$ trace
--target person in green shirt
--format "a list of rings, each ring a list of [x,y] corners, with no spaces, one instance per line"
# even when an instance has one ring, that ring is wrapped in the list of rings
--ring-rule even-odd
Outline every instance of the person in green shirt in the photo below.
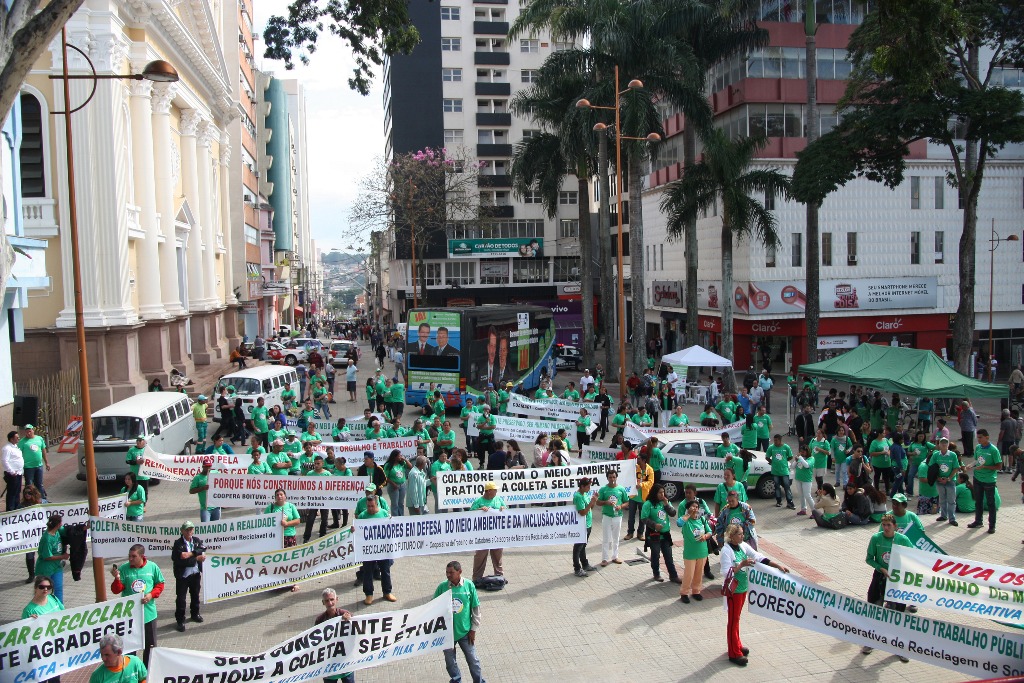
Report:
[[[269,463],[262,461],[263,452],[261,448],[257,448],[251,452],[252,462],[248,467],[246,472],[249,474],[273,474],[273,471],[270,466]]]
[[[439,451],[447,451],[449,454],[455,448],[456,436],[450,421],[445,419],[439,431],[436,444]]]
[[[490,557],[494,575],[503,576],[502,558],[504,553],[502,548],[478,549],[474,556],[473,577],[474,583],[483,578],[487,563],[488,555]],[[479,510],[485,512],[506,510],[508,506],[502,498],[497,495],[497,486],[494,481],[489,481],[484,484],[483,495],[472,504],[470,510]]]
[[[754,414],[748,414],[741,425],[740,430],[741,442],[740,447],[746,450],[755,450],[759,448],[758,443],[757,427],[754,423]]]
[[[874,486],[880,490],[889,491],[892,485],[892,464],[890,452],[890,442],[880,433],[874,434],[874,437],[868,447],[868,453],[870,457],[870,463],[874,471]],[[880,479],[884,480],[885,488],[878,487]]]
[[[678,518],[677,522],[680,527],[683,541],[684,574],[680,589],[680,600],[687,605],[693,600],[701,601],[702,580],[708,557],[708,542],[713,536],[712,530],[702,514],[700,502],[696,499],[686,503],[686,513]]]
[[[512,382],[508,382],[503,386],[499,386],[497,394],[498,394],[498,413],[501,415],[507,415],[508,411],[508,406],[513,387],[514,386]]]
[[[683,405],[677,405],[668,421],[668,427],[685,426],[689,425],[689,418],[683,411]]]
[[[261,396],[257,398],[257,405],[251,409],[250,417],[255,435],[260,438],[261,443],[265,446],[269,444],[269,424],[268,420],[269,416],[269,409],[266,407],[264,398]]]
[[[65,550],[65,544],[62,533],[63,519],[62,514],[54,513],[48,517],[45,531],[41,534],[36,554],[35,575],[38,583],[39,578],[48,579],[52,589],[52,595],[63,605],[63,571],[64,561],[68,560],[70,556]]]
[[[725,468],[733,470],[736,479],[741,481],[745,480],[746,468],[746,462],[739,455],[739,447],[732,443],[728,432],[721,432],[722,443],[716,447],[716,455],[725,461]]]
[[[928,471],[928,465],[927,461],[922,461],[919,465],[916,475],[918,480],[918,494],[917,515],[932,514],[938,505],[938,494],[936,486],[928,483],[927,479]]]
[[[627,419],[626,408],[624,405],[620,405],[612,419],[611,425],[615,430],[615,436],[619,436],[623,435],[625,426]]]
[[[736,404],[729,400],[727,400],[728,395],[723,395],[723,397],[715,407],[715,409],[721,417],[724,425],[731,424],[734,420]]]
[[[129,466],[129,471],[135,475],[137,481],[146,489],[148,494],[149,477],[140,475],[140,470],[145,461],[146,441],[145,435],[137,435],[135,446],[128,449],[126,456],[126,462]]]
[[[710,427],[718,426],[721,417],[716,413],[713,405],[708,402],[698,419],[701,426]]]
[[[835,468],[835,487],[844,487],[848,478],[848,464],[847,459],[853,448],[853,440],[849,437],[847,428],[844,426],[839,426],[835,435],[829,443]],[[910,481],[914,480],[911,476]]]
[[[485,404],[482,413],[479,417],[476,422],[479,433],[476,442],[476,453],[483,468],[487,456],[491,451],[492,446],[494,442],[494,432],[497,426],[496,420],[492,414],[490,406]]]
[[[219,521],[221,517],[221,508],[217,507],[207,507],[207,496],[209,488],[209,476],[212,471],[213,458],[205,458],[202,463],[202,471],[194,476],[190,484],[189,494],[198,494],[201,522]]]
[[[447,592],[451,592],[453,625],[453,640],[463,652],[470,670],[473,681],[483,681],[482,667],[475,651],[475,637],[481,623],[480,612],[480,603],[475,585],[463,579],[461,564],[457,561],[450,561],[446,566],[446,580],[435,589],[434,599]],[[461,681],[461,673],[457,663],[455,648],[444,650],[446,669],[451,681]]]
[[[441,394],[440,391],[435,391],[432,398],[431,407],[433,415],[442,419],[443,421],[446,411],[446,406]]]
[[[366,512],[369,498],[376,498],[378,507],[390,516],[390,506],[386,499],[379,494],[383,492],[383,487],[378,488],[375,484],[369,483],[366,488],[364,497],[358,501],[354,510],[354,518],[358,519],[360,514]]]
[[[645,446],[648,457],[648,463],[654,472],[654,483],[659,484],[661,480],[661,470],[665,462],[665,456],[659,446],[659,442],[657,438],[652,436]]]
[[[319,515],[320,519],[319,539],[327,534],[328,524],[328,508],[314,508],[305,511],[305,528],[303,542],[307,543],[311,540],[313,528],[317,516]],[[318,454],[313,459],[311,468],[303,472],[303,476],[333,476],[333,474],[325,468],[325,461],[324,457]]]
[[[580,402],[580,393],[576,390],[574,382],[570,381],[567,387],[564,391],[561,398],[572,401],[576,402]]]
[[[283,410],[287,413],[294,405],[297,399],[296,392],[290,387],[290,383],[285,382],[280,398]]]
[[[268,434],[268,439],[272,442],[279,439],[283,441],[285,440],[290,432],[290,430],[286,429],[281,418],[277,418],[274,422]]]
[[[813,461],[814,476],[817,483],[817,488],[821,489],[824,483],[824,477],[827,471],[829,458],[831,451],[831,445],[825,434],[824,430],[819,428],[815,434],[815,438],[811,439],[808,444],[809,453]]]
[[[956,521],[957,481],[957,475],[960,470],[959,458],[956,452],[949,449],[949,438],[943,437],[938,440],[938,449],[934,451],[928,460],[928,466],[938,465],[938,475],[936,479],[936,486],[939,502],[939,516],[935,521],[948,521],[951,526],[959,526]]]
[[[126,512],[126,519],[130,521],[143,521],[145,505],[147,500],[145,489],[139,485],[135,475],[129,472],[124,475],[124,485],[121,490],[121,493],[128,493]]]
[[[112,633],[107,633],[99,640],[99,648],[102,664],[90,676],[89,683],[146,683],[148,676],[147,666],[137,656],[123,655],[123,643],[120,637]]]
[[[405,398],[406,387],[404,383],[400,381],[393,381],[390,390],[388,399],[390,405],[391,413],[397,417],[399,417],[404,414]]]
[[[371,377],[366,379],[365,390],[365,395],[369,407],[368,409],[372,411],[377,409],[376,395],[377,396],[374,378]]]
[[[929,458],[932,452],[934,452],[936,445],[928,441],[926,432],[920,430],[915,433],[914,441],[909,444],[906,449],[908,453],[907,475],[905,478],[907,489],[907,495],[914,496],[914,483],[917,478],[917,472],[921,463]]]
[[[602,558],[601,567],[606,566],[611,562],[622,564],[619,554],[619,548],[623,511],[629,507],[629,495],[627,490],[618,484],[618,472],[610,469],[606,475],[607,483],[599,489],[597,496],[598,504],[602,506]],[[631,466],[627,461],[624,466]]]
[[[440,512],[438,504],[438,497],[437,476],[438,472],[447,471],[451,471],[452,467],[449,461],[449,453],[442,449],[438,454],[437,459],[429,465],[429,478],[430,482],[428,488],[432,491],[434,500],[434,509],[435,513]]]
[[[284,452],[283,446],[280,442],[276,441],[271,446],[271,452],[267,457],[266,462],[272,474],[279,475],[287,475],[292,471],[299,472],[299,457],[295,458],[294,463],[291,456],[295,454]],[[249,448],[250,454],[255,453],[255,448]]]
[[[878,606],[883,606],[903,612],[907,606],[900,603],[884,601],[886,583],[889,579],[889,564],[893,546],[913,547],[911,541],[903,534],[896,531],[897,525],[895,519],[892,514],[885,514],[882,518],[881,524],[882,530],[873,534],[869,542],[865,561],[873,570],[871,582],[868,590],[867,601]],[[874,649],[869,646],[865,646],[861,649],[863,654],[868,654]],[[901,661],[905,663],[910,661],[904,656],[898,655]]]
[[[592,424],[592,421],[586,408],[580,408],[579,415],[575,423],[576,427],[577,442],[580,448],[584,446],[590,445],[590,435],[589,431]]]
[[[336,442],[348,440],[351,434],[350,428],[348,427],[346,418],[339,418],[335,426],[333,427],[331,432],[332,440]]]
[[[158,565],[145,557],[145,547],[140,544],[134,544],[129,548],[128,561],[119,567],[115,564],[110,568],[113,579],[110,589],[113,594],[125,597],[141,593],[144,615],[144,648],[143,662],[148,664],[150,650],[157,645],[156,627],[157,611],[156,600],[164,590],[165,584],[164,577]]]
[[[735,491],[738,497],[739,502],[748,502],[748,497],[745,484],[745,480],[738,480],[733,469],[727,468],[723,470],[724,482],[719,483],[716,488],[713,500],[715,505],[714,514],[716,519],[721,510],[727,503],[728,495],[731,491]]]
[[[36,618],[41,615],[64,610],[65,608],[61,600],[55,597],[53,593],[55,585],[49,576],[36,575],[34,579],[34,596],[23,609],[20,619]]]
[[[18,441],[17,446],[22,454],[24,465],[24,477],[23,482],[25,486],[33,485],[42,493],[43,499],[48,498],[43,483],[43,470],[49,471],[50,467],[47,457],[45,440],[41,437],[36,435],[32,423],[24,426],[25,435]]]
[[[814,509],[813,491],[814,475],[814,460],[807,445],[799,446],[798,455],[795,462],[795,475],[798,497],[801,501],[800,510],[796,513],[800,515],[808,515],[809,511]]]
[[[590,477],[582,477],[578,483],[578,489],[573,495],[573,504],[578,514],[586,519],[586,541],[573,544],[573,561],[575,576],[583,578],[587,576],[589,571],[597,571],[590,564],[586,556],[586,549],[592,529],[592,511],[598,500],[592,495],[591,490],[592,483]]]
[[[393,449],[383,467],[384,473],[387,477],[387,482],[386,486],[391,503],[392,516],[405,516],[405,501],[408,475],[412,468],[411,463],[402,455],[400,450]]]
[[[670,579],[673,583],[682,584],[682,579],[678,576],[672,556],[673,543],[671,536],[671,525],[670,518],[676,516],[676,510],[670,503],[661,484],[656,483],[651,489],[647,499],[643,505],[641,513],[641,525],[646,524],[648,529],[647,544],[651,551],[651,557],[650,561],[654,580],[660,583],[664,580],[661,576],[661,556],[663,555]]]
[[[921,520],[916,513],[907,510],[908,500],[906,494],[898,493],[891,497],[892,514],[896,522],[898,532],[909,536],[908,532],[911,527],[915,527],[921,534],[925,534],[925,528]]]
[[[783,444],[781,434],[775,434],[773,440],[773,444],[766,449],[766,458],[771,465],[771,472],[775,485],[776,507],[781,507],[782,493],[785,492],[788,509],[796,510],[793,500],[790,485],[790,462],[794,457],[791,447],[787,444]]]
[[[208,419],[207,415],[208,403],[208,397],[203,394],[200,394],[193,405],[192,410],[193,417],[195,421],[197,433],[197,440],[200,445],[205,446],[208,426]]]
[[[988,533],[995,534],[997,511],[995,496],[997,474],[1002,467],[1002,460],[998,448],[990,442],[990,437],[987,429],[979,429],[976,433],[979,442],[974,451],[975,462],[973,467],[974,477],[973,485],[976,509],[974,521],[967,528],[978,528],[982,526],[982,520],[987,500],[988,518]]]
[[[766,450],[769,444],[770,434],[773,425],[771,417],[765,411],[763,404],[758,407],[753,420],[757,434],[758,446],[758,450]]]
[[[323,440],[321,436],[316,429],[315,423],[308,422],[305,429],[300,436],[300,440],[303,446],[308,442],[312,443],[314,447],[319,445]]]
[[[636,424],[641,427],[649,427],[653,426],[653,418],[647,411],[646,406],[641,406],[638,413],[635,417]]]

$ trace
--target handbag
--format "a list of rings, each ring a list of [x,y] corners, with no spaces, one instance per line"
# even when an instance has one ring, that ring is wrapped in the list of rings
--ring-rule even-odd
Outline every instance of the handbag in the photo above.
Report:
[[[720,555],[720,546],[714,536],[712,535],[706,542],[709,554]],[[708,524],[705,518],[704,523],[705,532],[711,534],[713,533]]]
[[[721,592],[723,596],[728,597],[734,595],[738,582],[737,578],[735,576],[734,568],[730,568],[723,580]]]
[[[934,486],[939,476],[939,463],[933,463],[928,466],[927,475],[927,481],[930,486]]]

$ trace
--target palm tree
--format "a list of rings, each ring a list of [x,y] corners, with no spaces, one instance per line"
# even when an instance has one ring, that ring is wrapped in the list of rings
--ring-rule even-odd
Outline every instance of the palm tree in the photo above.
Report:
[[[721,197],[722,205],[721,249],[722,253],[722,349],[724,357],[733,358],[733,239],[752,235],[759,241],[772,247],[779,243],[774,215],[754,195],[772,194],[788,198],[790,191],[789,178],[775,170],[753,168],[755,154],[767,144],[764,138],[741,137],[731,140],[721,129],[711,129],[702,136],[704,147],[701,161],[684,169],[682,178],[667,187],[660,208],[666,213],[669,233],[677,237],[684,229],[687,221],[696,219],[699,212],[710,210]],[[735,387],[735,373],[726,373],[726,389],[732,392]]]

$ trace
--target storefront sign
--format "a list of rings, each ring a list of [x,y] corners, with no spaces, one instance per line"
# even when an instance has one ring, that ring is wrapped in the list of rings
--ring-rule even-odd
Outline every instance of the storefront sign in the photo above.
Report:
[[[856,348],[859,344],[859,340],[858,335],[838,335],[836,336],[822,336],[818,338],[817,347],[819,350],[842,349],[851,349]]]
[[[704,316],[698,316],[698,328],[703,331],[721,333],[721,319],[719,318]]]
[[[698,309],[717,311],[721,310],[721,304],[722,288],[721,281],[698,281]],[[701,328],[705,330],[711,328]]]
[[[683,308],[683,287],[681,282],[677,281],[654,281],[652,285],[652,299],[655,306],[674,308]]]
[[[449,258],[499,257],[543,258],[543,238],[504,238],[502,239],[470,239],[448,240],[448,246]]]
[[[507,278],[509,274],[509,265],[507,262],[495,263],[490,263],[480,262],[480,276],[483,278]]]

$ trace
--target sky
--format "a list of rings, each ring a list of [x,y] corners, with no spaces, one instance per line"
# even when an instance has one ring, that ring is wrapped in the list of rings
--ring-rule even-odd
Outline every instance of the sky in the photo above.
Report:
[[[280,78],[297,78],[304,87],[306,102],[310,219],[312,236],[323,253],[336,249],[350,252],[349,246],[361,246],[345,238],[350,210],[357,197],[360,180],[372,170],[375,159],[383,155],[385,137],[381,74],[378,69],[370,94],[365,97],[349,89],[347,82],[354,65],[347,43],[328,34],[319,40],[317,51],[311,55],[308,67],[297,60],[294,70],[286,70],[283,63],[262,57],[264,49],[262,38],[255,45],[257,67]],[[256,0],[254,7],[256,29],[260,37],[270,15],[286,13],[287,0]]]

